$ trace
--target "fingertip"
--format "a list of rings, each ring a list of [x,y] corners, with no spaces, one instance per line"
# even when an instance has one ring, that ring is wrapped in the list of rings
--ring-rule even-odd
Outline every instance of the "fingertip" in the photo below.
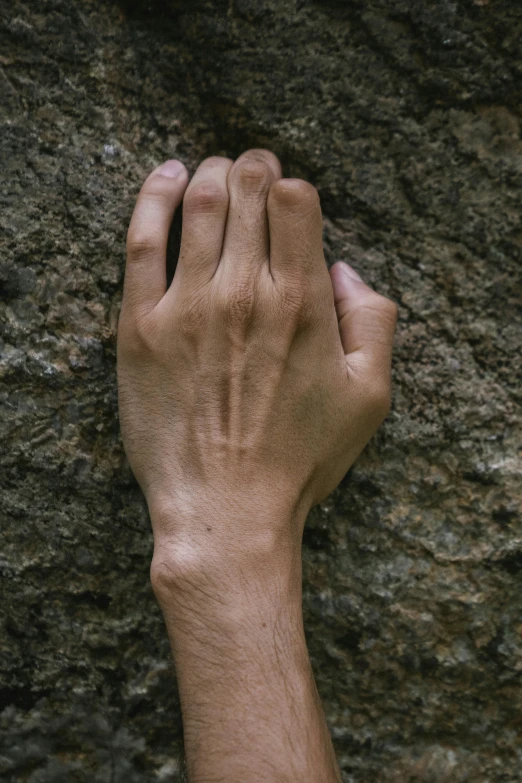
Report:
[[[338,261],[330,269],[331,274],[335,279],[339,278],[343,279],[347,282],[353,281],[364,282],[359,274],[345,261]]]
[[[355,269],[345,262],[340,262],[342,265],[343,273],[348,275],[351,278],[360,282],[363,282],[361,276],[357,273]]]
[[[337,307],[344,301],[347,301],[352,299],[361,283],[364,284],[360,276],[349,265],[342,261],[338,261],[329,270],[334,293],[334,297]]]
[[[293,178],[280,178],[273,183],[270,189],[268,201],[268,209],[274,213],[282,209],[286,216],[289,210],[291,212],[297,211],[299,213],[308,212],[312,209],[318,208],[320,211],[320,204],[319,195],[316,188],[310,183],[304,180]]]
[[[165,162],[156,168],[148,175],[143,184],[140,192],[140,196],[165,199],[169,205],[173,200],[176,206],[177,206],[183,197],[189,182],[189,175],[187,169],[181,161],[173,159]]]
[[[188,178],[188,173],[186,167],[180,160],[174,159],[170,159],[159,166],[148,176],[152,177],[157,175],[170,179],[176,179],[180,177]]]

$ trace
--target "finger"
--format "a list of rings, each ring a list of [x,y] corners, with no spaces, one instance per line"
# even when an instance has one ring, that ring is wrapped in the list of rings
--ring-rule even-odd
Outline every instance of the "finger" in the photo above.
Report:
[[[369,367],[375,372],[389,373],[397,310],[396,305],[390,300],[378,294],[366,285],[355,271],[343,262],[337,262],[330,270],[341,340],[348,366],[355,370]]]
[[[182,236],[180,254],[175,277],[176,284],[182,284],[188,281],[192,284],[206,283],[212,278],[220,261],[223,245],[223,241],[229,206],[229,197],[227,183],[227,177],[232,164],[231,159],[216,156],[205,159],[197,169],[186,191],[183,202]]]
[[[137,200],[127,235],[127,258],[124,289],[124,300],[128,306],[135,307],[141,310],[152,310],[166,292],[166,251],[169,231],[174,213],[181,201],[188,182],[188,176],[185,166],[178,160],[169,160],[150,174],[143,185]]]
[[[288,277],[325,275],[327,268],[324,260],[322,240],[322,216],[318,193],[310,183],[297,179],[280,179],[271,186],[267,204],[270,235],[270,269],[276,280],[278,275]]]
[[[223,249],[224,274],[230,271],[235,276],[242,271],[248,274],[265,262],[268,266],[269,254],[269,239],[266,203],[271,184],[282,175],[279,161],[273,153],[260,149],[252,149],[240,156],[231,167],[228,177],[228,187],[230,198],[230,203]]]

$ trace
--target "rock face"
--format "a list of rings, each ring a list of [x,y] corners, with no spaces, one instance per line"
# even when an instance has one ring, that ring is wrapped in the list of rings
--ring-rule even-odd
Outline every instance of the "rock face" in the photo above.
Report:
[[[281,156],[287,175],[308,177],[322,193],[327,260],[349,259],[368,282],[400,304],[392,412],[384,426],[330,500],[311,512],[304,542],[304,604],[310,651],[346,783],[519,781],[522,758],[522,283],[522,143],[521,138],[522,8],[518,0],[291,0],[76,0],[0,1],[2,158],[0,300],[2,658],[0,772],[5,783],[138,783],[182,780],[179,708],[164,628],[148,583],[151,539],[145,506],[126,464],[118,431],[115,374],[115,332],[122,285],[124,236],[137,189],[150,168],[175,155],[192,168],[208,153],[235,156],[249,146],[268,146]]]

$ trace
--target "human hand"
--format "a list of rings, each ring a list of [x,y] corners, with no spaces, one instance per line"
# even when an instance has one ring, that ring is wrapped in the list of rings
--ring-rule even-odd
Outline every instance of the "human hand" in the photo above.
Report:
[[[323,255],[321,210],[316,190],[306,182],[282,179],[278,160],[266,151],[252,150],[235,161],[212,157],[201,164],[189,185],[185,168],[173,160],[151,174],[142,188],[129,230],[125,288],[118,335],[118,372],[122,431],[128,458],[148,501],[155,539],[151,578],[165,618],[175,659],[183,715],[185,746],[190,780],[265,781],[282,780],[339,783],[340,776],[310,668],[302,622],[300,556],[302,530],[307,511],[335,487],[387,413],[390,393],[390,358],[396,306],[367,287],[347,266],[339,262],[328,272]],[[166,290],[166,245],[173,212],[184,199],[181,255],[171,286]]]
[[[327,496],[337,485],[388,412],[390,396],[390,360],[396,313],[395,305],[366,286],[345,263],[336,263],[329,273],[323,256],[321,209],[316,189],[302,180],[282,179],[279,162],[269,151],[250,150],[233,163],[226,158],[209,158],[200,165],[189,185],[186,169],[173,160],[152,172],[141,190],[128,233],[125,287],[118,336],[118,370],[121,425],[127,456],[149,504],[156,546],[192,554],[206,549],[212,528],[213,550],[226,549],[229,560],[234,553],[266,551],[291,538],[300,544],[302,523],[309,508]],[[172,284],[166,289],[166,246],[172,216],[183,198],[182,248]]]

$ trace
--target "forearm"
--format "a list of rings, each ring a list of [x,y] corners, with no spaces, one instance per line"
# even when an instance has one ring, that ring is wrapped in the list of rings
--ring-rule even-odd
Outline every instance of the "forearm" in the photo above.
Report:
[[[154,588],[163,611],[176,665],[183,717],[186,754],[190,783],[246,783],[318,781],[332,783],[340,778],[309,660],[302,623],[300,557],[279,551],[241,560],[236,557],[224,558],[219,568],[219,557],[200,567],[195,557],[189,565],[157,549],[152,573]]]

